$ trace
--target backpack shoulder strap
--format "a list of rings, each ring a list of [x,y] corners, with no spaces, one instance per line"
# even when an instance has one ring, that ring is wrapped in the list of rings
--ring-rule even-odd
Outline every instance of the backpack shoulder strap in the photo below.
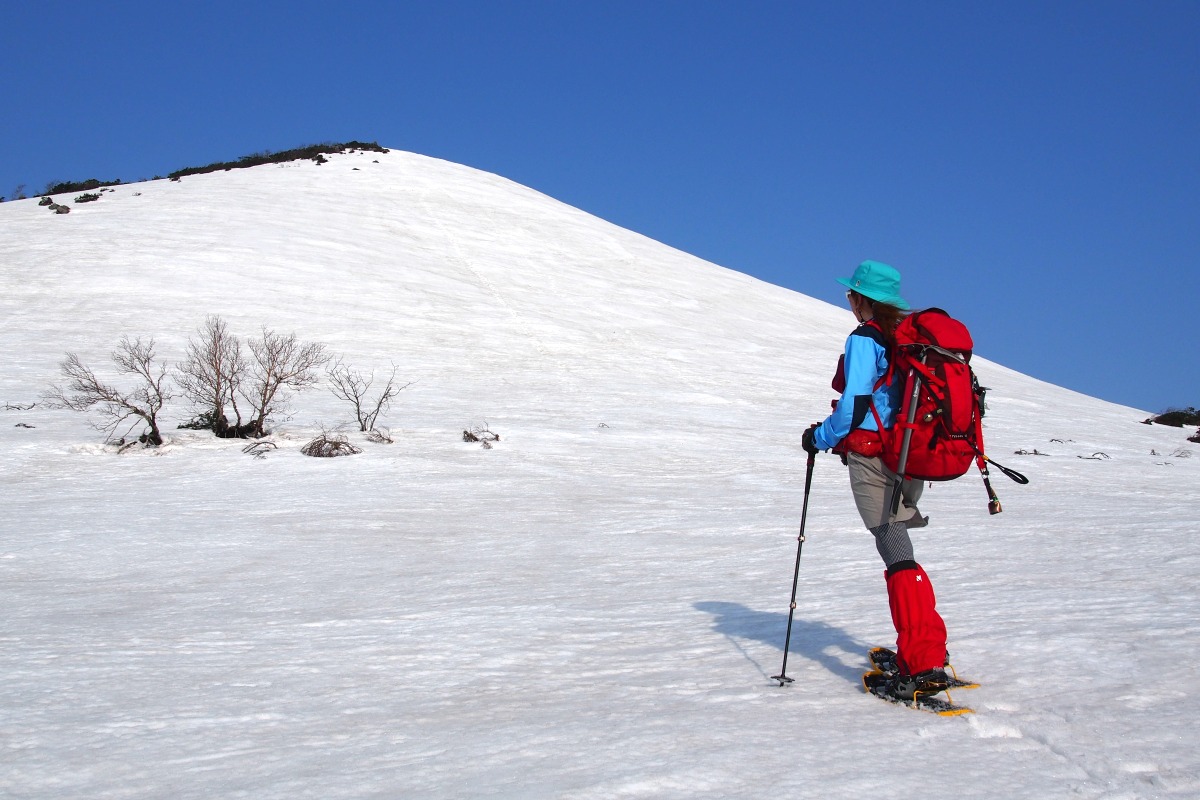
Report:
[[[884,350],[889,350],[889,346],[885,336],[879,325],[873,319],[861,324],[853,331],[851,335],[863,336],[871,339],[881,346]]]
[[[881,329],[872,319],[867,322],[860,324],[858,328],[851,332],[850,336],[860,336],[870,339],[883,349],[888,352],[889,365],[891,360],[891,352]],[[845,354],[843,353],[839,358],[837,369],[831,383],[832,389],[840,394],[846,389],[845,374]],[[884,384],[891,370],[889,366],[888,373],[874,386],[874,390],[878,390]]]
[[[895,351],[888,341],[881,327],[873,319],[861,324],[851,334],[865,337],[870,339],[880,346],[887,354],[888,368],[875,384],[874,388],[875,392],[891,382],[894,372]]]

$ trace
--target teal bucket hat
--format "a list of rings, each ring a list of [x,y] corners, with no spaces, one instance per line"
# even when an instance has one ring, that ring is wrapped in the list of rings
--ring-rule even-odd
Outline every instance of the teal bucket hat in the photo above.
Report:
[[[838,282],[852,290],[873,300],[895,306],[908,311],[910,307],[900,294],[900,273],[891,266],[881,262],[868,260],[861,263],[850,278],[839,278]]]

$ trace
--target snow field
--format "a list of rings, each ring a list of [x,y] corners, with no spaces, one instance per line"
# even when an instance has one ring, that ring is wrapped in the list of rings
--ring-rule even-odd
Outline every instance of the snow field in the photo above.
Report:
[[[306,459],[299,446],[348,414],[323,388],[298,396],[264,460],[197,432],[173,430],[163,449],[114,455],[82,416],[44,408],[0,413],[0,477],[6,508],[0,531],[1,794],[24,798],[719,797],[1133,798],[1200,795],[1200,762],[1194,750],[1198,559],[1193,515],[1200,450],[1179,430],[1137,424],[1145,415],[1041,383],[979,358],[976,367],[989,393],[988,453],[1032,478],[1023,488],[992,472],[1006,512],[990,518],[977,476],[929,489],[921,506],[934,523],[914,535],[918,556],[934,580],[958,669],[984,686],[955,696],[979,713],[945,720],[874,702],[857,687],[867,647],[893,642],[880,561],[854,510],[839,461],[822,455],[814,473],[788,673],[796,684],[777,688],[805,470],[798,435],[829,408],[829,377],[851,322],[848,312],[697,260],[494,176],[395,151],[125,186],[60,218],[28,201],[0,205],[0,335],[6,354],[0,401],[33,402],[68,349],[99,366],[122,334],[157,336],[162,357],[178,361],[189,335],[213,312],[244,337],[263,325],[325,343],[362,369],[399,367],[407,388],[387,417],[397,441],[342,459]],[[461,441],[461,429],[485,423],[502,438],[492,451]]]

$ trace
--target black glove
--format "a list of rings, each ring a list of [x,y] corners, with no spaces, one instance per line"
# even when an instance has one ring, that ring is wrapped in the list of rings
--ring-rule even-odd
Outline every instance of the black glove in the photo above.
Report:
[[[811,455],[816,455],[819,451],[814,440],[815,431],[818,426],[814,424],[805,431],[802,436],[802,446],[805,451]]]

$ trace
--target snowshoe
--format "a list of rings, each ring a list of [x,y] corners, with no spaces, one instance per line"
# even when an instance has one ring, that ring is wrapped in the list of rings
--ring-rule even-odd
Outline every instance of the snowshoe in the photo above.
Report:
[[[862,679],[864,690],[886,701],[942,716],[953,716],[973,713],[972,709],[954,703],[947,697],[936,696],[945,689],[945,672],[939,668],[911,678],[902,678],[898,675],[890,675],[874,670],[864,673]]]
[[[873,669],[890,676],[899,675],[900,671],[896,657],[896,653],[891,649],[880,647],[869,650],[868,655]],[[980,687],[978,683],[959,677],[951,664],[947,653],[945,664],[948,682],[947,689],[972,689]]]

